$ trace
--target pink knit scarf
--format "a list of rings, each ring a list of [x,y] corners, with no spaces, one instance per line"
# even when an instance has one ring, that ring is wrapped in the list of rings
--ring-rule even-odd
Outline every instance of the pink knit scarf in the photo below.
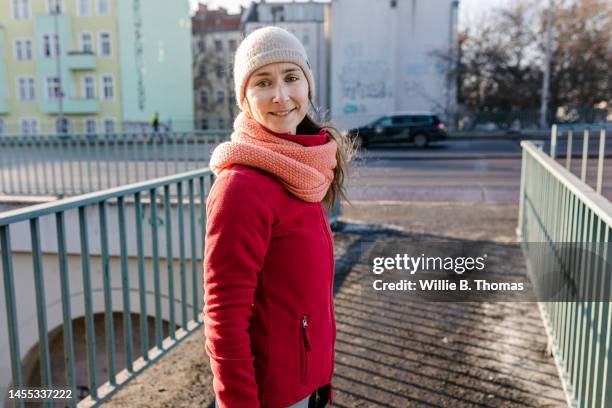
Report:
[[[336,158],[337,144],[332,138],[325,144],[314,146],[303,146],[295,142],[276,136],[244,113],[240,113],[234,121],[234,131],[229,142],[225,142],[216,147],[212,155],[209,166],[216,176],[230,166],[236,164],[241,164],[261,169],[277,177],[286,189],[291,193],[302,200],[309,202],[320,202],[324,197],[333,179],[333,171],[336,166]]]

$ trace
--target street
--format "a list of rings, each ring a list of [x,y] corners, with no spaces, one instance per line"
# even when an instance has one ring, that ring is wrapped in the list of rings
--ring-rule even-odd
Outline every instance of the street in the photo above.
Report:
[[[519,143],[512,141],[450,141],[420,149],[405,145],[388,145],[373,147],[361,152],[355,159],[349,173],[348,194],[349,200],[364,201],[434,202],[495,203],[518,203],[521,167],[521,152]],[[596,181],[597,159],[592,157],[588,159],[587,174],[587,183],[594,188]],[[612,176],[612,168],[608,166],[604,168],[603,189],[603,196],[612,197],[612,187],[609,182]],[[572,174],[580,176],[581,158],[573,157],[571,162]],[[565,158],[557,161],[564,166]]]

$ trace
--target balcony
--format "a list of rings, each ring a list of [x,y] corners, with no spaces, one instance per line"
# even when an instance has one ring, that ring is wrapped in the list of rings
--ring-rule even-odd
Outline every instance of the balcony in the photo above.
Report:
[[[98,100],[94,99],[68,98],[63,100],[63,113],[68,114],[92,114],[100,112],[100,106]],[[59,104],[57,99],[48,99],[41,102],[41,112],[49,114],[55,114],[59,113]]]
[[[92,52],[80,51],[70,51],[67,55],[66,61],[67,65],[70,70],[92,70],[96,68],[96,56]]]

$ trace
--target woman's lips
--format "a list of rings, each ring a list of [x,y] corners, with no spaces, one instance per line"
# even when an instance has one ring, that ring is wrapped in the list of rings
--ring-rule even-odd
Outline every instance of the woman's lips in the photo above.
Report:
[[[278,111],[274,112],[270,112],[270,114],[271,114],[278,117],[284,117],[286,116],[295,110],[295,108],[292,108],[294,109]]]

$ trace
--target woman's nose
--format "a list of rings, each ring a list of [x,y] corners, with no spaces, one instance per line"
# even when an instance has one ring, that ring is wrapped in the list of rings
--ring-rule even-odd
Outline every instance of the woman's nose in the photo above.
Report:
[[[277,85],[275,89],[274,97],[273,101],[284,102],[288,100],[289,93],[288,90],[285,85],[281,83],[281,84]]]

